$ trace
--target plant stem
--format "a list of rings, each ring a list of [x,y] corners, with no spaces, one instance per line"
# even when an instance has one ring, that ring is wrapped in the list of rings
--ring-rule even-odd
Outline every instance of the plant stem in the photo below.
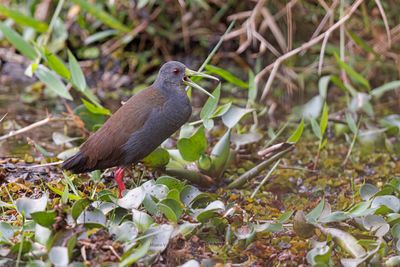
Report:
[[[354,146],[357,139],[360,125],[361,121],[361,119],[360,119],[357,126],[357,130],[354,135],[352,141],[352,142],[349,149],[344,161],[343,160],[342,166],[344,167],[347,163],[349,159],[352,152]]]
[[[46,46],[48,42],[53,29],[55,24],[56,20],[58,17],[61,11],[62,7],[64,3],[64,0],[59,0],[58,4],[57,5],[56,9],[50,22],[48,29],[43,38],[41,44],[41,46]]]
[[[229,184],[227,187],[229,189],[237,188],[242,186],[251,179],[258,175],[260,173],[264,170],[270,165],[277,160],[281,159],[281,158],[294,149],[294,145],[280,152],[268,159],[262,162],[256,166],[249,170],[243,174],[238,178]]]
[[[21,240],[18,252],[17,260],[16,261],[16,267],[20,267],[19,266],[21,259],[23,246],[24,238],[24,228],[25,220],[25,216],[23,215],[22,225],[21,234]]]
[[[230,24],[225,32],[221,37],[219,41],[207,57],[203,63],[198,70],[198,72],[201,72],[209,62],[218,50],[224,40],[224,37],[230,32],[234,25],[236,21],[237,20],[233,20]],[[188,91],[189,87],[188,85],[185,89],[185,91]]]
[[[263,179],[259,185],[257,187],[252,194],[250,198],[254,198],[254,197],[256,194],[266,182],[278,166],[280,164],[281,160],[280,158],[272,167],[265,177]]]

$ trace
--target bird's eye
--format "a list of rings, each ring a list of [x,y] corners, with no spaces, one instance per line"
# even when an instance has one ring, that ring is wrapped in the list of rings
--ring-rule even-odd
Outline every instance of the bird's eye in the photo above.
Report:
[[[180,73],[180,70],[177,68],[176,67],[173,71],[173,73],[177,75],[178,74]]]

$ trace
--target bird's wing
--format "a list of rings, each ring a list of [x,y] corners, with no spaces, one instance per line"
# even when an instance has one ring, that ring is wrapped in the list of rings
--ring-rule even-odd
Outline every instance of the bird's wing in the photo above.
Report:
[[[97,132],[90,136],[88,140],[81,146],[80,151],[86,159],[85,165],[87,169],[105,168],[118,165],[122,153],[121,146],[127,142],[132,134],[141,129],[150,115],[153,109],[162,107],[165,101],[165,97],[157,90],[152,87],[149,87],[132,97],[119,109],[115,112]]]

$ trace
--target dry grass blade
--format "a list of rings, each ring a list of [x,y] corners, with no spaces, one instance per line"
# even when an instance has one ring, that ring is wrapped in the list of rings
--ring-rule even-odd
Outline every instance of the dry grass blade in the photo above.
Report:
[[[322,43],[320,54],[320,58],[318,66],[318,75],[321,75],[323,63],[325,51],[326,47],[330,34],[326,34]]]
[[[385,27],[386,33],[387,33],[388,43],[388,47],[390,48],[392,43],[391,36],[391,34],[388,22],[387,17],[380,0],[375,0],[376,3],[381,14]]]
[[[265,8],[262,8],[261,12],[264,18],[264,20],[261,24],[260,29],[260,33],[264,33],[267,29],[268,28],[270,28],[272,33],[274,36],[282,51],[287,51],[287,46],[286,41],[274,18],[271,14],[268,9],[264,7]]]
[[[333,25],[326,31],[315,38],[304,44],[296,48],[281,56],[273,63],[267,66],[257,74],[255,79],[257,83],[272,69],[271,74],[263,90],[261,100],[265,99],[269,91],[272,84],[272,80],[274,77],[277,70],[277,65],[279,66],[281,62],[282,62],[291,57],[311,47],[318,43],[325,38],[326,35],[329,35],[338,28],[350,18],[358,8],[365,0],[357,0],[350,8],[348,12],[338,21]]]

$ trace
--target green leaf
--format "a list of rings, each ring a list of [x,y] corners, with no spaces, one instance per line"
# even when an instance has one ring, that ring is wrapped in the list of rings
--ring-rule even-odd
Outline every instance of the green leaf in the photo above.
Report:
[[[223,78],[224,79],[228,82],[232,84],[245,89],[249,88],[249,85],[245,82],[238,78],[233,74],[226,70],[215,66],[210,65],[206,65],[205,68],[209,73],[215,74]]]
[[[306,218],[309,223],[315,223],[322,213],[323,210],[325,205],[325,201],[324,198],[322,198],[319,204],[310,212],[306,215]]]
[[[224,135],[217,143],[212,150],[211,155],[212,163],[211,172],[218,177],[220,177],[224,171],[226,167],[230,154],[230,146],[231,130],[229,129]]]
[[[55,222],[55,217],[56,219],[57,213],[54,211],[39,211],[37,212],[31,213],[31,216],[34,221],[40,225],[44,227],[52,227],[52,226]]]
[[[245,115],[253,111],[253,109],[246,109],[242,108],[232,105],[228,111],[223,115],[222,116],[222,120],[225,125],[229,128],[233,128]]]
[[[89,102],[82,98],[81,99],[84,105],[88,111],[94,114],[105,115],[109,115],[111,114],[110,110],[107,109],[101,106],[98,106]]]
[[[38,63],[34,62],[32,62],[26,69],[24,73],[25,75],[29,77],[33,77],[33,75],[36,70],[38,66]]]
[[[323,234],[331,235],[334,239],[343,249],[354,257],[356,258],[360,258],[364,256],[365,256],[366,252],[363,247],[359,244],[357,239],[350,234],[339,229],[333,228],[322,228],[324,229],[320,229],[325,233]]]
[[[338,222],[343,221],[349,218],[349,216],[346,212],[340,211],[335,211],[326,216],[322,216],[324,217],[318,219],[319,222],[321,223],[325,223]]]
[[[330,80],[331,80],[331,76],[329,75],[330,76],[325,76],[320,78],[319,81],[318,85],[319,91],[320,96],[325,100],[327,96],[327,92]]]
[[[0,22],[0,29],[3,33],[5,37],[20,53],[26,57],[31,60],[35,60],[36,59],[38,55],[34,47],[31,45],[26,41],[15,31],[2,22]]]
[[[340,68],[344,70],[349,76],[352,80],[362,85],[368,89],[370,89],[370,85],[367,79],[365,79],[362,75],[357,72],[351,67],[339,58],[337,54],[335,54],[336,60]]]
[[[315,119],[319,117],[322,109],[323,107],[324,100],[321,95],[316,95],[303,105],[301,109],[301,116],[307,119]]]
[[[185,183],[173,177],[169,176],[162,176],[157,179],[156,184],[162,184],[166,186],[171,190],[175,189],[179,191],[180,192],[185,187]]]
[[[248,83],[249,88],[248,95],[248,105],[255,103],[255,99],[256,101],[258,91],[257,90],[257,85],[256,85],[254,73],[250,70],[249,71],[248,75],[249,79]]]
[[[290,142],[297,143],[301,137],[304,129],[304,118],[303,118],[298,126],[291,136],[288,138],[287,142]]]
[[[367,200],[371,199],[379,190],[376,186],[372,185],[373,184],[365,183],[367,184],[363,184],[360,189],[360,195],[362,199],[366,201]]]
[[[169,191],[167,197],[165,198],[170,199],[172,199],[178,202],[179,204],[180,202],[180,193],[177,189],[173,189]]]
[[[168,164],[169,160],[170,160],[170,156],[167,150],[166,150],[162,148],[157,148],[157,149],[147,156],[142,160],[145,165],[156,168],[162,167]]]
[[[140,206],[144,199],[146,195],[145,191],[142,187],[138,187],[131,190],[128,190],[127,192],[122,198],[118,199],[118,205],[126,209],[136,209]]]
[[[283,225],[280,223],[274,223],[269,222],[262,224],[258,225],[254,225],[255,231],[258,232],[278,232],[283,230]],[[292,211],[290,215],[294,213]]]
[[[398,197],[390,195],[386,195],[382,196],[379,196],[375,197],[371,204],[371,208],[380,208],[378,207],[384,206],[388,208],[394,212],[397,212],[397,214],[400,210],[400,200]]]
[[[71,74],[71,78],[72,82],[77,88],[79,90],[82,92],[85,91],[87,86],[85,78],[83,73],[78,62],[74,56],[70,51],[68,51],[68,55],[69,67]]]
[[[103,31],[97,32],[87,37],[84,42],[85,45],[88,45],[98,41],[100,41],[106,38],[117,34],[118,32],[115,30],[107,30]]]
[[[356,217],[365,216],[372,213],[375,210],[369,208],[371,204],[372,201],[370,199],[369,201],[361,202],[355,205],[348,211],[347,210],[347,214],[353,217]]]
[[[215,98],[209,97],[208,99],[204,105],[200,113],[200,118],[204,120],[206,119],[210,119],[212,115],[215,111],[217,107],[220,96],[221,84],[220,82],[217,87],[212,94],[214,97]]]
[[[91,202],[90,200],[85,198],[86,199],[80,199],[75,202],[72,207],[71,214],[73,219],[76,220],[80,215],[86,208],[88,206],[92,203]]]
[[[216,216],[218,216],[219,213],[225,210],[225,206],[222,201],[217,200],[212,202],[207,206],[207,207],[197,213],[195,217],[199,222],[203,222],[203,223]]]
[[[175,223],[178,222],[179,219],[183,212],[183,210],[180,203],[178,202],[174,199],[165,199],[161,201],[161,202],[157,204],[158,207],[168,220],[169,220]]]
[[[51,191],[60,196],[64,195],[63,194],[63,191],[60,190],[56,188],[51,186],[52,185],[47,184],[47,186]],[[73,194],[68,194],[68,199],[73,200],[77,200],[81,199],[81,197]]]
[[[12,227],[9,223],[5,222],[0,222],[0,241],[5,239],[6,240],[10,240],[14,235],[14,231]]]
[[[187,185],[181,190],[180,199],[181,197],[181,202],[184,203],[185,206],[190,206],[195,199],[200,195],[202,194],[199,189],[191,185]]]
[[[132,212],[132,220],[135,224],[137,228],[138,228],[140,232],[144,232],[145,231],[152,225],[154,221],[151,216],[150,217],[147,213],[133,209]]]
[[[397,81],[392,81],[387,83],[383,85],[373,89],[370,94],[373,97],[377,99],[379,99],[385,92],[399,88],[400,88],[400,80],[395,80]]]
[[[353,32],[349,30],[347,30],[348,35],[349,35],[354,42],[360,47],[367,52],[371,53],[378,57],[380,56],[375,52],[371,46],[369,46],[367,42],[366,42],[358,36]]]
[[[279,216],[277,219],[278,222],[282,224],[288,221],[293,214],[295,212],[292,210],[288,210],[290,211],[287,211]]]
[[[177,146],[181,155],[184,160],[191,161],[195,161],[199,159],[200,157],[204,152],[207,147],[207,140],[205,136],[205,130],[204,126],[200,126],[193,135],[189,138],[182,138],[178,141]]]
[[[132,241],[136,238],[138,234],[138,230],[134,222],[130,221],[125,221],[120,225],[113,225],[109,228],[110,232],[110,233],[114,235],[117,241],[119,241],[123,243]]]
[[[322,139],[322,137],[323,137],[319,126],[317,122],[314,118],[311,118],[310,120],[312,128],[312,129],[314,133],[317,137],[318,139]]]
[[[51,90],[53,91],[60,96],[64,98],[69,100],[73,100],[73,99],[69,92],[57,74],[51,71],[44,66],[43,65],[39,65],[37,70],[35,74],[39,79],[41,81]]]
[[[357,134],[358,130],[358,128],[355,121],[354,120],[350,113],[346,113],[346,121],[348,125],[350,130],[351,130],[353,134]]]
[[[325,242],[314,248],[309,251],[308,252],[306,256],[307,262],[312,266],[324,267],[327,266],[332,266],[331,252],[331,248],[328,246],[324,244],[327,242]]]
[[[33,213],[39,211],[44,211],[46,207],[48,198],[47,195],[43,195],[42,197],[38,199],[34,199],[23,197],[16,200],[16,208],[20,214],[23,214],[26,218],[30,219],[31,217],[31,213]]]
[[[21,13],[18,11],[10,9],[4,5],[0,5],[0,14],[12,19],[18,24],[30,27],[41,33],[46,32],[48,29],[48,25],[31,17]]]
[[[118,267],[121,267],[130,266],[138,260],[146,255],[149,250],[152,238],[148,238],[140,244],[139,247],[135,247],[125,252],[120,263],[119,263]]]
[[[103,23],[112,28],[122,32],[127,32],[131,30],[112,16],[103,10],[101,9],[96,5],[85,0],[72,0],[72,2],[80,6],[83,10],[87,12],[99,20]]]
[[[219,117],[223,115],[227,112],[228,112],[230,108],[232,105],[232,103],[230,102],[227,103],[218,107],[211,117],[212,118],[214,118]]]
[[[77,224],[84,224],[89,227],[93,227],[106,226],[106,221],[107,221],[106,217],[102,211],[98,209],[94,208],[89,209],[91,210],[87,209],[83,212],[80,215],[76,220]]]
[[[212,162],[211,158],[207,155],[204,154],[200,156],[198,163],[199,168],[201,168],[203,170],[207,171],[211,168],[212,164]]]
[[[324,135],[328,124],[328,111],[329,109],[326,103],[327,102],[325,102],[322,113],[320,123],[320,128],[319,126],[322,136]]]
[[[46,48],[44,48],[43,55],[48,64],[51,69],[61,76],[67,80],[69,80],[71,76],[71,75],[68,69],[62,61],[57,56],[52,53]]]
[[[393,237],[393,238],[400,239],[400,223],[398,223],[394,225],[393,226],[391,229],[391,233]]]
[[[57,267],[66,266],[68,265],[69,261],[68,251],[67,247],[55,246],[51,248],[49,254],[49,258],[52,264]]]
[[[74,111],[75,114],[80,117],[80,118],[84,123],[86,128],[91,131],[94,131],[105,122],[106,118],[106,116],[104,115],[94,114],[89,111],[84,105],[80,105],[75,108]]]

